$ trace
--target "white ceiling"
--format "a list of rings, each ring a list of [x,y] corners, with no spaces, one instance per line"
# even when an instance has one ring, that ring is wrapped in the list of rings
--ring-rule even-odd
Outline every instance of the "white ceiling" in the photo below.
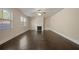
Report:
[[[35,15],[35,13],[39,10],[43,11],[41,12],[46,12],[46,15],[50,16],[55,14],[64,8],[19,8],[20,10],[21,11],[27,16],[33,17],[31,16]]]

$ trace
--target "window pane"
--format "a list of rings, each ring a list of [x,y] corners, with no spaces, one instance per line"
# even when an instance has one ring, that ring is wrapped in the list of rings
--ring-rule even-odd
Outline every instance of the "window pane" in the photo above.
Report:
[[[3,19],[10,19],[10,11],[5,9],[3,9]]]
[[[2,9],[0,9],[0,18],[2,19],[3,18]]]

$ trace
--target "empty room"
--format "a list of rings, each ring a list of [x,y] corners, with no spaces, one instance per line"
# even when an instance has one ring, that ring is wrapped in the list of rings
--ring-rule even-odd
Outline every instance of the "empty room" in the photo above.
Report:
[[[79,48],[79,8],[0,8],[0,50],[78,50]]]

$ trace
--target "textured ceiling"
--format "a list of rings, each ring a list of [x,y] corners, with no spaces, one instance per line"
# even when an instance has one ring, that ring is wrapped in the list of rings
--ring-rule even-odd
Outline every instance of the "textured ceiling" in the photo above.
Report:
[[[26,16],[28,16],[33,17],[31,16],[36,15],[34,14],[40,10],[43,12],[45,12],[47,16],[50,16],[55,14],[64,8],[19,8],[19,10],[23,12]]]

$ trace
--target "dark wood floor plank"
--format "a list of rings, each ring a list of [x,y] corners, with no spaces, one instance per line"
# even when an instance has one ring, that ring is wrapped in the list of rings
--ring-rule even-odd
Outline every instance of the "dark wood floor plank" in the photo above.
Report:
[[[32,30],[25,32],[25,33],[18,36],[12,39],[1,45],[0,46],[0,50],[78,50],[79,49],[79,45],[76,44],[71,41],[70,41],[67,39],[51,31],[46,31],[46,30],[42,32],[30,31]]]

